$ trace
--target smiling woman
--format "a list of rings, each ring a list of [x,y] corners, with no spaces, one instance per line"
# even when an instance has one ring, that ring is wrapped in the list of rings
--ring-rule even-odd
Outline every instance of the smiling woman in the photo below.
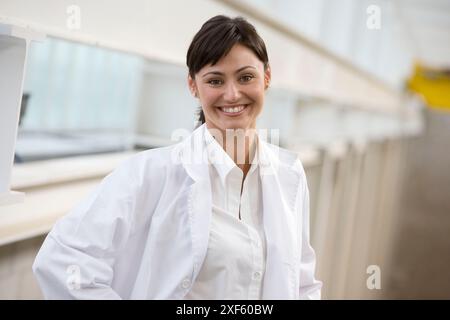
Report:
[[[199,98],[202,108],[199,121],[203,123],[207,120],[209,128],[216,128],[223,130],[230,128],[255,128],[256,117],[260,114],[264,100],[264,90],[268,87],[271,74],[265,45],[253,26],[241,17],[232,19],[224,16],[216,16],[207,21],[193,39],[187,53],[187,65],[189,69],[188,81],[190,89],[194,96]]]
[[[263,109],[265,91],[269,86],[271,74],[265,43],[257,33],[254,27],[243,18],[239,17],[233,19],[219,15],[208,20],[195,36],[187,52],[187,65],[189,69],[188,81],[189,87],[193,95],[198,98],[201,106],[199,121],[205,124],[215,138],[243,172],[245,177],[250,167],[250,157],[249,153],[253,146],[257,118]],[[241,128],[232,132],[233,141],[226,141],[227,131]],[[234,136],[241,137],[235,141]]]
[[[245,46],[240,44],[234,44],[230,51],[220,61],[213,65],[209,64],[205,66],[196,74],[194,79],[189,76],[189,82],[193,92],[200,100],[208,127],[223,130],[231,128],[237,128],[248,129],[256,127],[256,118],[262,111],[264,99],[264,91],[270,79],[270,68],[265,69],[263,64],[252,51]]]
[[[157,148],[142,152],[126,161],[110,174],[89,197],[58,222],[46,238],[33,266],[34,271],[46,298],[177,299],[283,299],[320,298],[321,282],[315,279],[315,254],[309,242],[309,196],[305,173],[296,154],[265,141],[256,134],[256,120],[263,107],[265,94],[271,75],[265,45],[253,26],[243,19],[217,16],[207,21],[193,39],[187,55],[189,88],[202,104],[202,125],[180,143],[164,148]],[[201,155],[200,163],[189,156]],[[239,153],[246,155],[241,163]]]

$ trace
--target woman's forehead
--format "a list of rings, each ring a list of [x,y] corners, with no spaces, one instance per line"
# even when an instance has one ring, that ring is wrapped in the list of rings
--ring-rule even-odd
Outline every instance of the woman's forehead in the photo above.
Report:
[[[253,51],[246,47],[241,45],[235,45],[230,51],[215,64],[213,66],[211,63],[204,66],[200,71],[200,75],[212,72],[225,73],[233,73],[238,72],[248,67],[254,70],[259,70],[263,68],[264,64],[259,59],[253,52]]]

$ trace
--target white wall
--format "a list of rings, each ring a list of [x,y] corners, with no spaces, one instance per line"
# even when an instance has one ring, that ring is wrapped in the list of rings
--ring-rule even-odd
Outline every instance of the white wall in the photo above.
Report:
[[[118,0],[104,2],[82,0],[72,1],[61,1],[43,0],[30,2],[25,0],[3,0],[0,5],[0,21],[31,26],[52,35],[135,53],[151,58],[156,58],[182,65],[185,61],[186,50],[193,36],[204,21],[216,14],[237,15],[246,15],[220,1],[194,0],[189,2],[180,0],[164,1],[152,1],[136,0],[125,2]],[[271,23],[270,19],[249,17],[265,40],[269,51],[273,72],[272,86],[351,105],[361,105],[366,108],[389,111],[397,110],[400,104],[398,93],[389,89],[386,85],[347,63],[344,63],[318,45],[294,33],[283,32],[276,23]],[[80,9],[80,30],[69,30],[66,22],[71,16],[65,12],[70,5],[78,5]]]

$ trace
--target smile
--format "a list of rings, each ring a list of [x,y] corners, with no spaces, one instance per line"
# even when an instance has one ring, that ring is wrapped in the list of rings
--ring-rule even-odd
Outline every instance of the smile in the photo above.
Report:
[[[227,107],[219,107],[219,108],[224,114],[229,115],[235,116],[240,114],[247,108],[248,104],[243,104],[245,105],[239,105]]]

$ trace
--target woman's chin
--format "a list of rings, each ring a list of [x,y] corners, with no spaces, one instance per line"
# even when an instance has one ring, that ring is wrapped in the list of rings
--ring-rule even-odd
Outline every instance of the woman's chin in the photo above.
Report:
[[[250,122],[247,116],[238,116],[240,117],[231,118],[227,118],[221,117],[220,121],[223,126],[229,128],[236,128],[234,129],[241,128],[247,128]]]
[[[224,131],[227,129],[231,129],[235,130],[240,129],[246,130],[247,129],[254,128],[254,124],[256,122],[252,119],[249,119],[249,117],[245,115],[241,115],[243,116],[233,117],[234,118],[230,117],[223,118],[225,117],[219,117],[215,119],[213,127],[216,127]]]
[[[245,117],[238,117],[234,118],[221,118],[220,121],[221,127],[226,128],[232,129],[236,129],[240,128],[242,129],[247,128],[249,123],[248,119],[245,119]]]

